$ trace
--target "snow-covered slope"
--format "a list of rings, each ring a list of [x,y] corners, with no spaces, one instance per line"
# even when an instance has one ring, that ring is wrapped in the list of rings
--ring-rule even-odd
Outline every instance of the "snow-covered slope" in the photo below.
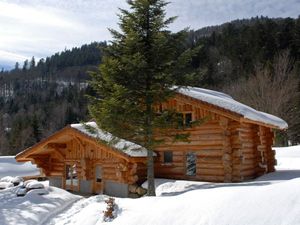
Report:
[[[285,129],[289,126],[285,121],[275,116],[262,112],[256,110],[235,100],[230,96],[221,92],[201,88],[193,87],[189,87],[187,88],[181,88],[177,90],[177,92],[208,103],[225,109],[230,111],[241,115],[245,118],[255,121],[275,126],[281,129]]]
[[[17,197],[15,192],[16,192],[17,187],[12,188],[0,191],[0,225],[37,225],[42,224],[50,218],[54,217],[57,213],[62,211],[76,201],[80,199],[80,197],[72,194],[64,190],[58,188],[52,187],[47,187],[49,194],[46,195],[28,194],[23,197]]]
[[[156,190],[159,197],[145,197],[138,199],[117,198],[116,202],[118,206],[118,217],[108,224],[114,225],[122,225],[126,224],[135,225],[214,225],[300,225],[300,169],[290,167],[290,158],[294,161],[292,165],[300,164],[300,146],[288,148],[276,148],[278,163],[277,172],[271,173],[249,182],[235,183],[218,183],[183,181],[160,179],[156,180]],[[77,196],[58,189],[52,188],[49,195],[20,198],[0,192],[0,225],[30,224],[65,225],[94,225],[107,224],[103,222],[103,211],[107,207],[103,200],[108,197],[100,195],[78,200]],[[71,204],[77,200],[76,204]]]
[[[286,147],[282,147],[274,148],[276,151],[277,167],[275,168],[280,169],[296,169],[300,170],[300,145],[296,146]]]
[[[0,178],[7,176],[32,176],[39,175],[40,173],[39,169],[34,165],[29,162],[22,163],[16,162],[15,157],[13,156],[0,156]]]

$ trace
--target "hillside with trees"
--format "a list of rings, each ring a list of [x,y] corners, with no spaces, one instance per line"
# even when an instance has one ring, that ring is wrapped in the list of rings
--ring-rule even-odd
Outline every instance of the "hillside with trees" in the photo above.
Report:
[[[299,115],[300,99],[299,94],[300,50],[300,18],[296,19],[287,18],[271,19],[262,17],[235,21],[218,26],[209,27],[194,31],[189,31],[182,52],[189,48],[200,49],[192,60],[192,67],[185,72],[195,75],[189,85],[222,90],[230,94],[236,99],[255,108],[281,117],[289,123],[290,129],[286,132],[281,134],[281,144],[288,139],[295,143],[300,141],[300,122]],[[102,49],[108,45],[104,42],[94,43],[63,51],[36,62],[35,58],[27,60],[21,65],[17,63],[12,71],[0,71],[0,155],[11,155],[19,152],[70,123],[84,121],[89,119],[86,94],[93,95],[87,81],[90,79],[88,71],[96,71],[102,59]],[[178,79],[178,84],[184,81]]]

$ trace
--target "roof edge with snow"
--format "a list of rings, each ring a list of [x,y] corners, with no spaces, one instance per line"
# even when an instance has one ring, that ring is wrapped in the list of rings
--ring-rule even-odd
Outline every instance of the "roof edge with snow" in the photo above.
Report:
[[[230,96],[224,93],[216,91],[195,87],[187,87],[185,88],[177,88],[176,92],[185,96],[188,96],[195,99],[226,110],[234,113],[238,114],[250,122],[263,124],[264,125],[283,130],[288,128],[288,124],[280,118],[273,115],[256,110],[251,107],[241,103],[235,100]]]

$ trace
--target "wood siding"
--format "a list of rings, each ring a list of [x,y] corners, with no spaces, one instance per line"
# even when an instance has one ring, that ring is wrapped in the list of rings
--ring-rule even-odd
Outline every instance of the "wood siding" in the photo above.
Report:
[[[173,108],[182,113],[192,113],[192,119],[195,121],[204,119],[204,123],[192,128],[188,128],[180,133],[189,133],[189,142],[173,142],[169,137],[164,137],[165,142],[154,150],[158,151],[158,156],[155,162],[155,173],[156,177],[175,179],[184,179],[204,181],[225,182],[238,182],[256,177],[264,173],[274,171],[275,158],[274,157],[274,152],[271,147],[273,143],[273,131],[269,128],[249,123],[240,122],[235,115],[228,117],[226,112],[216,113],[207,105],[205,105],[190,98],[186,98],[181,95],[159,106],[160,110]],[[186,175],[186,154],[193,151],[197,156],[196,175],[192,176]],[[173,162],[165,164],[163,157],[164,151],[173,151]]]

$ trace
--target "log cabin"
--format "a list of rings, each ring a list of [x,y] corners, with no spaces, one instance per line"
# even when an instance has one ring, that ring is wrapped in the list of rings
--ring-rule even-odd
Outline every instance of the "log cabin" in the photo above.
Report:
[[[275,153],[272,149],[274,138],[274,129],[282,130],[287,129],[287,123],[281,119],[272,115],[258,111],[250,107],[236,101],[231,97],[223,93],[205,89],[192,87],[178,89],[174,97],[156,107],[157,111],[168,109],[173,109],[182,114],[184,129],[179,132],[189,134],[189,142],[180,141],[174,142],[166,136],[164,142],[155,148],[155,178],[181,179],[198,181],[221,182],[239,182],[252,179],[266,173],[273,172],[276,164]],[[67,190],[85,193],[103,193],[114,196],[125,197],[143,193],[139,185],[146,180],[146,162],[147,150],[141,146],[126,140],[117,138],[110,134],[99,129],[95,121],[82,124],[72,124],[60,130],[52,135],[20,153],[16,157],[17,162],[30,161],[40,167],[49,180],[51,185],[63,188]],[[193,121],[205,121],[197,125],[191,125]]]

